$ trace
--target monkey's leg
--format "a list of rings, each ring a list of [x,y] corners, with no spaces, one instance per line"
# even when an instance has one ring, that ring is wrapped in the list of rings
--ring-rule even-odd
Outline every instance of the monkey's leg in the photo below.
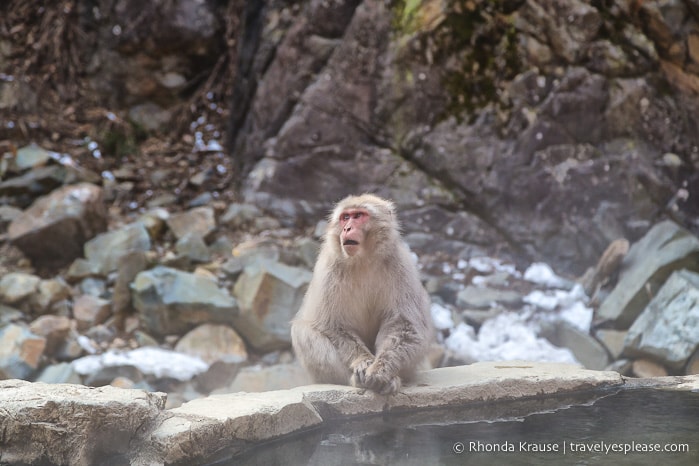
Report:
[[[292,342],[296,355],[316,383],[329,383],[347,385],[350,379],[351,373],[349,366],[340,356],[337,350],[328,337],[316,330],[310,325],[302,321],[294,321],[291,330]]]

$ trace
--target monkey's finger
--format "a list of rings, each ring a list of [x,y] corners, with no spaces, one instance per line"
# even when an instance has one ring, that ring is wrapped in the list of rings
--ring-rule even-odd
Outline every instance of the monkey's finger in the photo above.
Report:
[[[389,395],[397,393],[401,386],[401,381],[399,376],[393,376],[383,377],[372,375],[367,377],[367,387],[376,392],[382,395]]]
[[[355,376],[359,383],[363,386],[365,386],[367,381],[365,369],[359,369],[355,370]]]

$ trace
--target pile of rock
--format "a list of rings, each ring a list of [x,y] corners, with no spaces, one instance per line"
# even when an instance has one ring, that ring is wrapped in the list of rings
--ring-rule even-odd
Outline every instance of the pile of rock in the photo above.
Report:
[[[658,376],[670,374],[699,374],[699,239],[669,220],[656,225],[640,240],[631,247],[623,263],[618,283],[602,303],[597,314],[602,323],[597,335],[607,346],[617,361],[616,368],[625,374],[631,369],[634,374],[641,376]]]
[[[162,208],[153,209],[110,229],[103,187],[90,182],[91,176],[68,179],[75,183],[57,186],[42,184],[44,174],[62,170],[81,171],[61,164],[61,158],[35,147],[21,148],[13,159],[14,176],[0,184],[0,196],[25,209],[6,207],[3,211],[9,225],[3,242],[21,250],[33,268],[5,272],[0,278],[0,377],[53,382],[68,382],[100,385],[112,383],[168,391],[189,392],[192,398],[230,384],[240,369],[256,362],[265,365],[291,362],[288,323],[298,307],[311,276],[310,267],[315,259],[315,241],[285,239],[286,230],[275,241],[262,238],[240,243],[234,248],[230,239],[246,224],[250,230],[275,223],[251,205],[232,205],[220,212],[207,205],[172,214]],[[307,380],[298,367],[283,363],[269,373],[281,389]],[[253,386],[274,387],[259,370],[243,370],[234,391],[246,377]],[[133,351],[146,346],[160,346],[174,351],[168,355]],[[175,365],[176,352],[190,355],[192,359]],[[169,364],[182,369],[169,372],[167,378],[160,375]]]
[[[570,363],[571,355],[559,352],[558,348],[569,349],[575,361],[590,369],[611,369],[630,376],[644,377],[699,374],[699,238],[670,220],[657,224],[629,248],[627,240],[618,240],[612,243],[595,267],[577,281],[568,281],[548,272],[550,279],[535,270],[536,263],[523,274],[497,263],[468,263],[465,287],[456,281],[436,287],[434,296],[444,301],[450,315],[435,320],[447,350],[448,364],[495,359],[509,359],[513,349],[522,352],[528,344],[534,350],[518,357],[533,360],[556,360]],[[454,298],[447,294],[457,288]]]

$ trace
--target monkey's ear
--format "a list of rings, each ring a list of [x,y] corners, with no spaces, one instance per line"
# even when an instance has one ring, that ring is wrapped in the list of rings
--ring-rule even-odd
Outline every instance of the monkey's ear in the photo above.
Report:
[[[391,216],[394,217],[396,216],[396,206],[394,202],[389,200],[387,200],[387,207]]]
[[[396,216],[396,206],[394,202],[390,200],[376,197],[378,200],[377,204],[391,217],[395,218]]]

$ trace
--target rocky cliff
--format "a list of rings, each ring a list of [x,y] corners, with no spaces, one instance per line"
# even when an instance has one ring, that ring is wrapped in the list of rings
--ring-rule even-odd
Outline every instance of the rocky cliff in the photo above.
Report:
[[[579,274],[598,257],[610,241],[622,237],[636,241],[660,218],[672,217],[696,234],[699,150],[699,8],[695,1],[570,0],[446,1],[332,1],[201,2],[190,0],[150,3],[147,8],[129,0],[104,0],[94,3],[69,1],[61,7],[39,7],[30,2],[10,1],[3,6],[1,61],[7,71],[0,82],[3,113],[0,141],[48,140],[53,148],[66,147],[75,133],[90,137],[104,157],[88,162],[102,171],[130,162],[140,166],[139,152],[158,164],[158,176],[143,184],[135,173],[115,173],[118,181],[132,183],[120,195],[139,204],[162,191],[175,192],[175,202],[183,202],[205,189],[257,204],[290,226],[312,225],[334,201],[351,192],[376,191],[397,201],[410,220],[403,223],[416,244],[424,231],[440,249],[505,251],[522,260],[544,259],[563,272]],[[228,142],[229,151],[217,155],[216,139]],[[90,159],[85,143],[70,151]],[[28,57],[21,43],[33,46]]]

